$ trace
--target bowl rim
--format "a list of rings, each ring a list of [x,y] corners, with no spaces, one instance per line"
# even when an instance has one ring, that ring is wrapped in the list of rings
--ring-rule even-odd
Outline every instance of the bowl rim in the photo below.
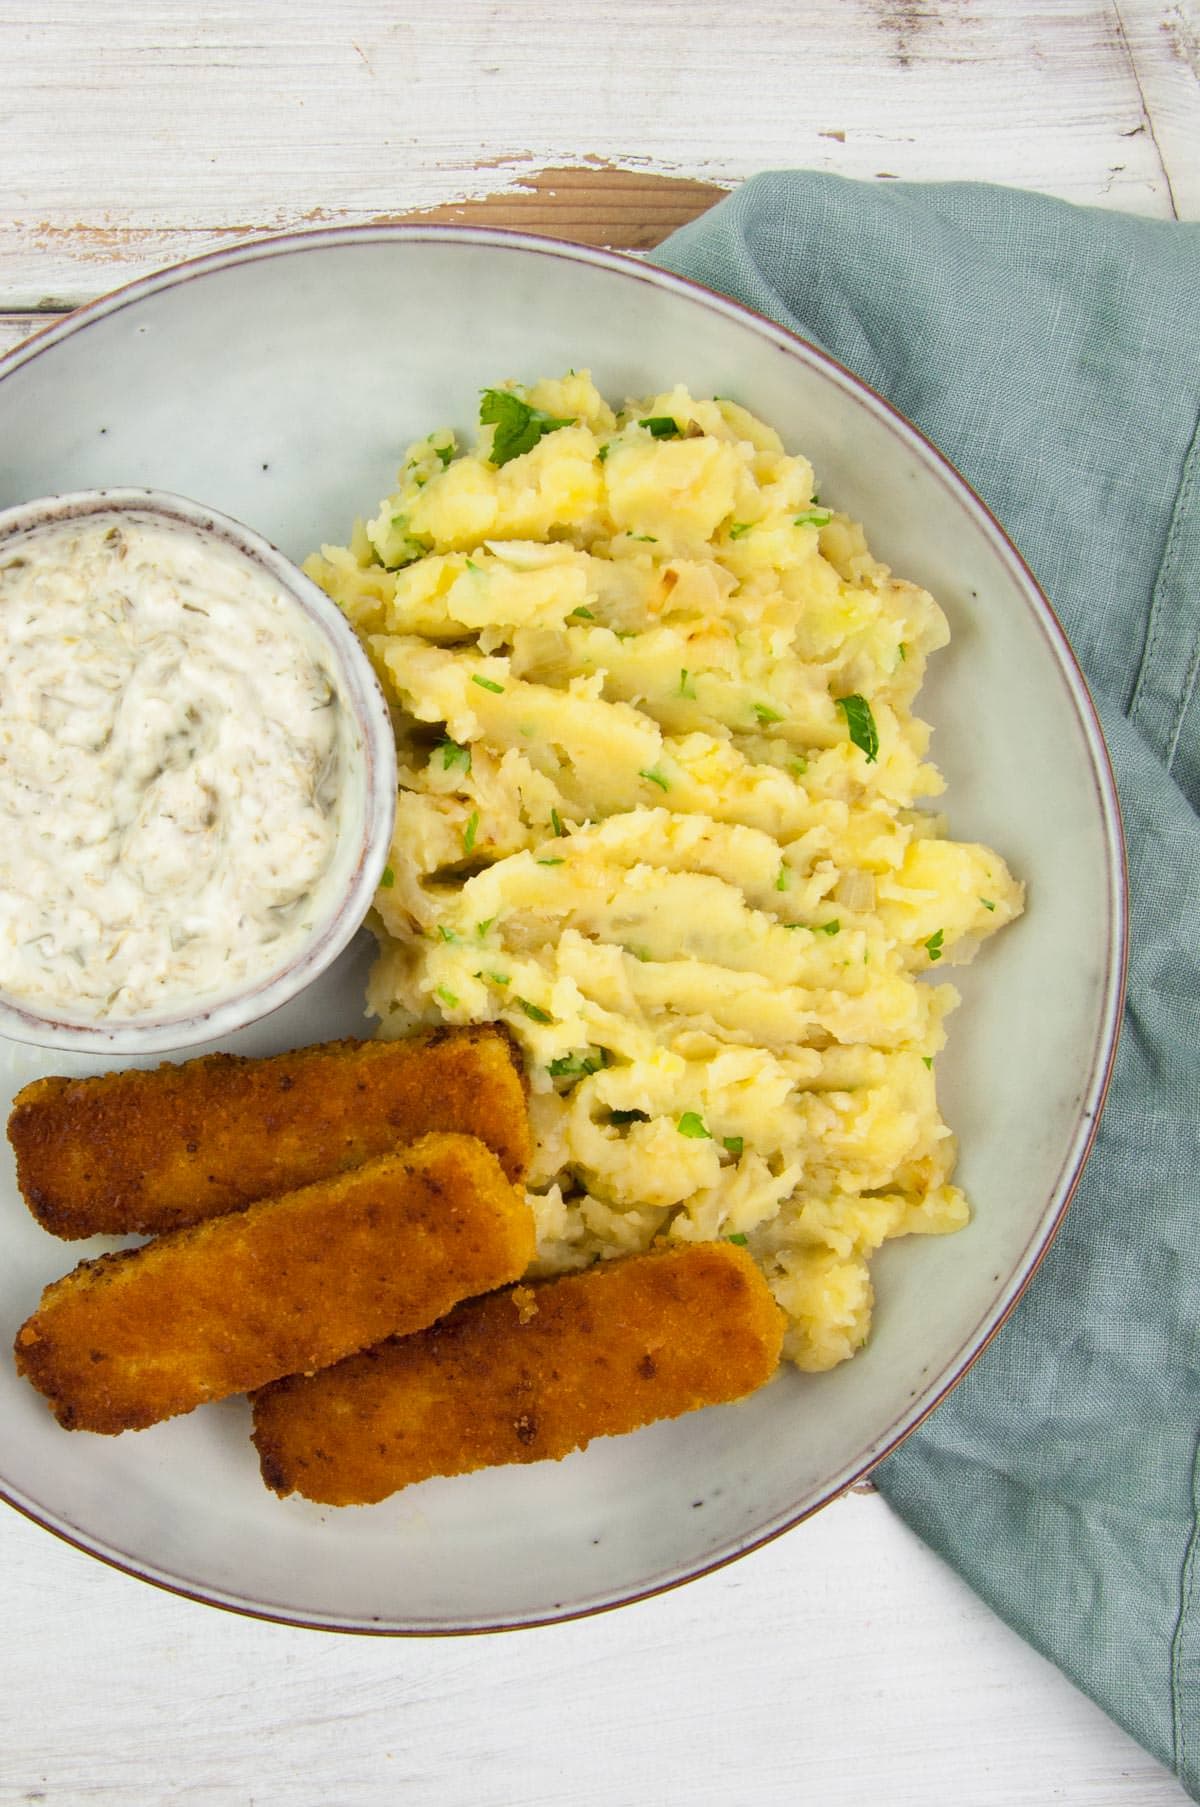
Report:
[[[137,1018],[89,1019],[38,1007],[0,989],[0,1036],[48,1048],[120,1056],[181,1051],[246,1028],[288,1003],[328,968],[362,926],[389,854],[396,790],[396,754],[387,704],[367,656],[347,621],[323,591],[262,534],[226,513],[170,491],[138,486],[111,486],[46,495],[0,510],[0,549],[82,519],[148,517],[188,540],[211,542],[240,556],[276,585],[310,626],[332,660],[341,693],[361,737],[364,796],[363,822],[349,878],[336,906],[283,967],[199,1007],[179,1006]]]
[[[511,229],[408,221],[309,228],[256,237],[170,264],[108,292],[39,331],[0,357],[0,381],[67,338],[166,289],[264,259],[346,246],[412,242],[481,247],[562,259],[656,287],[749,329],[857,396],[901,438],[974,520],[1012,576],[1071,694],[1089,757],[1107,856],[1106,964],[1098,1028],[1088,1059],[1074,1126],[1040,1220],[1001,1291],[952,1359],[930,1383],[802,1506],[776,1514],[713,1555],[674,1567],[631,1588],[532,1613],[429,1623],[387,1624],[356,1618],[307,1614],[173,1577],[140,1558],[86,1538],[45,1508],[17,1496],[0,1481],[0,1498],[63,1541],[111,1566],[178,1596],[243,1616],[305,1629],[389,1637],[460,1636],[525,1629],[592,1616],[656,1596],[712,1573],[775,1540],[851,1488],[901,1445],[969,1371],[1011,1314],[1055,1240],[1094,1143],[1115,1065],[1123,1013],[1129,954],[1129,888],[1125,840],[1113,767],[1086,680],[1061,624],[1037,579],[995,515],[944,453],[878,391],[819,345],[717,290],[627,254]]]

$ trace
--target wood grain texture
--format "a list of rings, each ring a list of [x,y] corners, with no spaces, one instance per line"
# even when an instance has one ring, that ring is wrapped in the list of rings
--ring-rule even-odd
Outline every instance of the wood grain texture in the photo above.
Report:
[[[1195,0],[1175,0],[1174,5],[1148,4],[1146,0],[1113,0],[1143,103],[1146,131],[1152,138],[1164,169],[1175,217],[1194,220],[1200,217],[1200,7]]]
[[[216,1807],[726,1807],[1048,1807],[1183,1807],[1179,1784],[999,1621],[893,1517],[881,1498],[850,1496],[758,1554],[681,1590],[599,1618],[500,1637],[392,1642],[306,1632],[246,1621],[169,1597],[90,1562],[9,1513],[0,1518],[0,1567],[13,1657],[6,1669],[0,1800],[4,1807],[126,1807],[186,1801]]]
[[[550,0],[503,8],[491,0],[410,0],[401,17],[369,0],[214,1],[203,8],[160,0],[48,0],[39,9],[0,9],[0,66],[5,70],[5,105],[0,115],[0,307],[73,303],[145,270],[249,236],[315,223],[370,221],[508,197],[488,218],[534,224],[553,185],[567,225],[598,242],[644,245],[676,221],[687,194],[646,189],[637,179],[655,174],[722,189],[765,167],[807,166],[864,178],[993,179],[1164,217],[1173,209],[1164,156],[1186,200],[1200,132],[1200,99],[1173,46],[1190,44],[1192,1],[1074,0],[923,0],[817,0],[782,8],[765,0],[620,0],[591,9]],[[1159,89],[1170,119],[1158,139],[1147,122]],[[573,172],[544,184],[538,171]]]

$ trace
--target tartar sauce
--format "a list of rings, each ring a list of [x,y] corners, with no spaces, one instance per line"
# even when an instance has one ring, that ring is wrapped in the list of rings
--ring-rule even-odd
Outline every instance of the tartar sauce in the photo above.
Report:
[[[348,717],[318,633],[269,574],[221,543],[149,518],[94,515],[32,531],[0,548],[0,990],[34,1007],[86,1019],[138,1018],[231,994],[285,966],[336,903],[340,797],[350,763]]]

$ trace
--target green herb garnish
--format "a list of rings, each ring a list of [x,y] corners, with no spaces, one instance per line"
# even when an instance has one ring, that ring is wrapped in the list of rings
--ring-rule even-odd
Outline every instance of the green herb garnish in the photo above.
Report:
[[[652,769],[640,769],[638,775],[657,786],[665,792],[669,790],[670,786],[669,780],[660,773]]]
[[[573,1053],[556,1059],[549,1063],[547,1070],[551,1077],[582,1076],[594,1074],[607,1064],[603,1050],[583,1055]]]
[[[808,769],[808,760],[804,757],[800,757],[793,760],[789,761],[788,768],[790,772],[797,776],[803,775]]]
[[[744,1148],[744,1138],[740,1136],[723,1137],[723,1145],[732,1155],[741,1156]]]
[[[836,936],[840,931],[840,920],[832,919],[824,924],[814,927],[812,933],[817,934],[824,934],[831,937]]]
[[[537,859],[537,863],[542,866],[559,866],[565,863],[563,858],[559,857],[546,857]]]
[[[448,928],[443,923],[438,923],[437,927],[439,936],[442,941],[449,943],[454,943],[458,941],[459,937],[453,930]]]
[[[693,1139],[711,1139],[711,1134],[698,1114],[694,1112],[686,1112],[677,1121],[677,1129],[681,1135]]]
[[[434,448],[441,463],[443,468],[447,467],[454,457],[456,447],[453,441],[447,446]]]
[[[932,1057],[926,1056],[922,1057],[923,1063],[927,1069],[932,1069],[933,1061]]]
[[[457,743],[448,738],[440,743],[442,757],[443,769],[449,771],[460,765],[466,774],[470,773],[472,765],[472,754],[469,746]]]
[[[465,562],[467,570],[476,575],[482,574],[482,568],[471,559],[467,558]]]
[[[944,931],[939,928],[924,944],[931,961],[935,962],[941,958],[943,949]]]
[[[793,525],[810,525],[820,527],[828,524],[832,517],[832,511],[816,508],[811,508],[793,518]]]
[[[657,543],[657,536],[653,536],[648,534],[628,534],[631,540],[649,543]]]
[[[476,934],[480,940],[484,939],[497,918],[493,917],[482,921],[476,926]]]
[[[686,668],[682,668],[680,674],[677,696],[695,700],[696,694],[694,687],[689,681],[689,674]]]
[[[780,722],[783,718],[782,714],[768,706],[760,703],[755,703],[752,708],[762,726]]]
[[[544,435],[572,424],[571,419],[554,417],[524,401],[510,391],[489,389],[482,392],[480,424],[494,426],[490,463],[498,467],[532,450]]]
[[[504,686],[497,682],[479,674],[472,674],[472,682],[491,693],[500,694],[504,693]]]
[[[906,643],[902,642],[897,644],[900,662],[906,662],[907,658],[907,648]]]
[[[732,1244],[743,1247],[747,1246],[748,1242],[747,1236],[743,1233],[730,1233],[726,1240]]]
[[[879,748],[878,732],[870,705],[864,697],[856,693],[835,700],[836,706],[843,711],[852,743],[864,752],[868,763],[875,762]]]
[[[550,813],[551,820],[556,836],[561,837],[565,836],[566,832],[556,808],[552,807]]]
[[[739,523],[732,523],[728,531],[728,537],[733,540],[740,539],[750,532],[754,523]]]
[[[781,865],[774,887],[778,892],[785,892],[791,887],[791,871],[786,865]]]
[[[581,606],[571,611],[569,619],[579,619],[594,620],[594,615],[590,609]]]
[[[677,422],[673,417],[665,416],[641,418],[638,424],[649,432],[656,439],[667,439],[681,436],[682,430]]]
[[[995,901],[980,897],[979,900],[983,907],[990,912],[994,912],[997,907]]]
[[[389,889],[393,887],[395,883],[395,875],[393,870],[390,865],[385,867],[379,881],[379,889]]]
[[[607,443],[599,447],[597,455],[598,461],[602,463],[606,461],[611,450],[611,443]]]
[[[463,839],[465,851],[469,853],[474,849],[479,822],[479,812],[475,811],[471,815],[465,829]]]
[[[435,991],[435,996],[449,1007],[453,1008],[459,1005],[459,998],[444,986],[438,986]]]
[[[549,1013],[523,997],[519,997],[516,1001],[524,1012],[532,1021],[543,1024],[549,1024],[552,1019]]]

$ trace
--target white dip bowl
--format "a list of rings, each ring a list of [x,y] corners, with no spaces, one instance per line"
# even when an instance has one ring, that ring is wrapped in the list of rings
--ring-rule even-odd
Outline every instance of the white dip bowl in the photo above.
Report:
[[[338,1512],[268,1495],[259,1479],[242,1400],[115,1440],[65,1434],[10,1367],[0,1373],[0,1468],[7,1498],[49,1528],[136,1574],[208,1601],[297,1623],[396,1632],[442,1632],[530,1624],[609,1606],[682,1581],[761,1544],[831,1499],[885,1455],[961,1374],[1008,1312],[1048,1246],[1089,1149],[1113,1056],[1123,985],[1125,918],[1120,828],[1111,773],[1084,683],[1044,597],[999,525],[932,445],[824,353],[723,299],[637,262],[573,246],[473,229],[364,227],[241,245],[145,280],[87,308],[0,361],[0,508],[56,488],[142,482],[165,485],[255,522],[293,559],[345,535],[363,501],[386,494],[407,444],[440,423],[471,434],[482,387],[585,367],[613,402],[683,382],[697,395],[733,395],[814,461],[822,498],[864,523],[872,552],[939,599],[954,634],[917,706],[936,729],[932,755],[945,775],[951,834],[993,845],[1027,885],[1027,912],[960,975],[963,999],[938,1066],[941,1107],[962,1148],[958,1174],[975,1214],[961,1234],[890,1243],[874,1261],[875,1327],[863,1352],[828,1376],[787,1372],[749,1400],[596,1444],[564,1461],[424,1483],[376,1507]],[[62,1251],[31,1222],[9,1178],[1,1189],[0,1333],[11,1338],[44,1284],[66,1266]],[[362,1024],[362,962],[340,967],[258,1039],[233,1043],[257,1051],[355,1030]],[[51,1067],[0,1045],[9,1090]]]
[[[181,1049],[225,1037],[288,1003],[334,961],[361,925],[387,859],[395,808],[395,753],[387,706],[361,646],[334,604],[269,542],[234,519],[179,496],[149,489],[93,489],[35,500],[0,512],[0,566],[37,561],[39,549],[54,549],[73,531],[148,528],[168,555],[175,550],[202,574],[207,556],[219,560],[218,574],[243,574],[252,594],[267,597],[286,634],[304,639],[328,672],[340,712],[341,756],[331,855],[312,923],[275,961],[268,955],[236,986],[218,982],[202,997],[169,996],[156,1008],[101,1015],[0,989],[0,1034],[44,1046],[126,1055]],[[62,893],[45,901],[46,918],[53,925]],[[81,676],[87,673],[88,651],[78,660]],[[245,848],[240,857],[252,865],[253,849]]]

